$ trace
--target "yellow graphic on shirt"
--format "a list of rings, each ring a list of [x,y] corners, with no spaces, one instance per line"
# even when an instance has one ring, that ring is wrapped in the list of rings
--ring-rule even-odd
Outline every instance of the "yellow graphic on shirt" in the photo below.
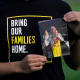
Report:
[[[35,44],[35,36],[13,36],[15,35],[11,36],[11,43],[14,44]],[[17,16],[7,17],[7,34],[8,48],[8,59],[10,63],[10,43],[9,38],[10,40],[9,35],[9,30],[8,32],[9,28],[9,19],[17,18],[28,17],[37,17],[41,18],[39,17],[50,18],[52,21],[52,16],[47,16],[33,15],[19,15],[21,16]],[[24,46],[19,46],[21,45],[17,46],[21,49],[22,48],[24,48]],[[47,61],[46,63],[52,63],[52,58],[51,61]],[[12,26],[14,26],[14,23],[13,25],[14,21],[12,19]],[[19,28],[20,32],[19,34],[21,34],[21,28],[20,30]],[[23,23],[24,26],[28,25],[26,23],[26,25]],[[22,25],[20,24],[15,24],[18,25]],[[12,28],[12,30],[13,30],[13,29]],[[14,47],[14,46],[13,45],[13,47]],[[13,52],[14,52],[14,51],[13,50]]]
[[[12,42],[10,43],[15,44],[35,44],[35,36],[11,36],[11,40]],[[25,40],[26,37],[26,42]]]

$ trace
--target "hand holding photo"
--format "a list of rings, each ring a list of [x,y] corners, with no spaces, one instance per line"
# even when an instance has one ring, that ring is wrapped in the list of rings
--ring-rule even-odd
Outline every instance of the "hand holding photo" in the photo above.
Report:
[[[42,45],[43,54],[48,58],[59,57],[67,55],[70,55],[69,45],[68,36],[68,31],[66,22],[62,19],[64,18],[60,18],[51,20],[40,21],[38,22],[39,26],[40,33]]]

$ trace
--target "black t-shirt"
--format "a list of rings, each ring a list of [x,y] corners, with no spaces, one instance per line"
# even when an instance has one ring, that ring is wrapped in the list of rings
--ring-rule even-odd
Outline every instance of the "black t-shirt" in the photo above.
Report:
[[[46,20],[50,20],[52,16],[53,19],[58,18],[62,18],[64,14],[70,11],[71,11],[71,9],[69,5],[67,3],[60,0],[32,0],[28,2],[27,1],[15,0],[11,0],[5,1],[3,0],[0,4],[1,5],[0,8],[0,62],[8,62],[19,61],[23,59],[26,55],[31,54],[36,54],[43,55],[42,50],[40,37],[39,30],[38,21]],[[30,79],[39,80],[63,80],[65,79],[62,68],[61,59],[59,56],[58,58],[54,58],[52,59],[52,63],[47,63],[44,65],[42,70],[35,72],[34,72],[30,74],[12,74],[7,76],[1,77],[1,80],[5,80],[6,79],[10,80],[13,79],[17,80],[21,79],[32,80]]]

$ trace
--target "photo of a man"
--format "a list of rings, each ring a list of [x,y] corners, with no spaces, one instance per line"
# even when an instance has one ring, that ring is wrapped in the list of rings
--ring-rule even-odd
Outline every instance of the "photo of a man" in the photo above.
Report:
[[[62,56],[61,46],[60,45],[60,41],[64,41],[64,39],[61,35],[59,32],[58,34],[58,32],[54,26],[51,26],[51,34],[49,35],[46,29],[45,34],[46,32],[46,34],[44,38],[44,42],[46,47],[50,44],[52,49],[53,56],[56,57]]]
[[[54,57],[54,58],[63,56],[70,55],[70,50],[68,36],[68,32],[67,25],[62,18],[57,19],[49,20],[39,21],[39,23],[40,29],[39,27],[40,33],[42,44],[43,56],[44,54],[47,58],[51,58],[50,59]],[[57,23],[59,24],[56,24]]]

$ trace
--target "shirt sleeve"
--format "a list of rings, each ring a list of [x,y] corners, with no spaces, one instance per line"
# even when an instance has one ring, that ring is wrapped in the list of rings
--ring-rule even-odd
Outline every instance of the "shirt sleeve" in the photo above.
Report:
[[[69,12],[72,11],[72,10],[69,4],[64,1],[63,2],[64,6],[63,4],[63,10],[64,14],[62,15],[64,15]]]

